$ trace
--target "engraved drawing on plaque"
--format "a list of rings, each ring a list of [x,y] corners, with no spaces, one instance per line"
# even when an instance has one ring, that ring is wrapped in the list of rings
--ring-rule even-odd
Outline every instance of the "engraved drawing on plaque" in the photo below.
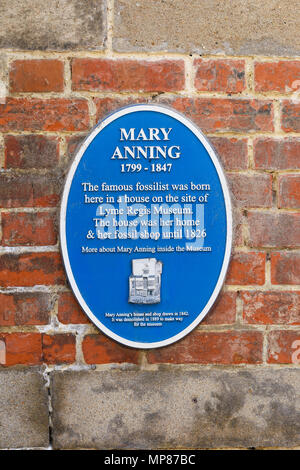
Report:
[[[129,302],[137,304],[155,304],[160,302],[161,298],[161,285],[162,263],[155,258],[146,258],[142,259],[132,259],[132,273],[129,277]]]

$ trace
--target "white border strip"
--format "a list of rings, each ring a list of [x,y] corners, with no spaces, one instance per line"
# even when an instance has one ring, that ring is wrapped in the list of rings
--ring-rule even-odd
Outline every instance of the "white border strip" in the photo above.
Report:
[[[173,343],[179,340],[185,336],[195,328],[207,314],[213,305],[221,289],[224,282],[230,259],[232,243],[232,211],[230,195],[225,175],[215,151],[205,136],[195,124],[179,112],[162,105],[142,104],[136,104],[122,108],[111,114],[94,128],[81,145],[76,155],[68,173],[63,193],[61,206],[60,219],[60,235],[61,249],[67,275],[72,289],[79,303],[94,324],[103,332],[108,336],[125,345],[136,348],[147,349],[162,347]],[[220,274],[214,290],[208,302],[202,311],[192,323],[179,333],[163,341],[148,343],[144,343],[128,340],[114,333],[99,321],[88,307],[79,290],[73,275],[68,255],[66,235],[66,216],[67,204],[69,193],[75,172],[82,157],[87,148],[96,136],[109,124],[120,117],[132,113],[142,111],[152,111],[168,115],[182,123],[193,132],[203,145],[212,159],[220,180],[225,200],[227,227],[227,235],[224,259]]]

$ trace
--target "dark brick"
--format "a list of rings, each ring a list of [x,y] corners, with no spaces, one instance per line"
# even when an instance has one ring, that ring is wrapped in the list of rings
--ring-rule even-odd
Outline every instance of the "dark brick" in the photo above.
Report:
[[[59,145],[57,137],[51,137],[40,135],[29,135],[15,136],[9,135],[4,138],[5,146],[5,168],[17,168],[28,169],[35,168],[39,169],[56,167],[58,163],[59,153]]]

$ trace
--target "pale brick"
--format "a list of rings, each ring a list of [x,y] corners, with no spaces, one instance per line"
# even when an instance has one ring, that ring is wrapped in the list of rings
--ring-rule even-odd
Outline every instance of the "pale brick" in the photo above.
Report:
[[[114,35],[113,48],[118,51],[163,51],[208,54],[224,53],[232,55],[249,55],[253,54],[272,55],[298,55],[300,51],[300,39],[299,32],[300,24],[299,3],[282,0],[279,5],[278,0],[268,0],[261,2],[254,0],[230,0],[223,2],[216,0],[175,0],[171,1],[159,0],[115,0]]]
[[[292,447],[300,444],[300,380],[300,370],[281,370],[269,368],[253,367],[247,371],[230,368],[223,370],[203,368],[197,371],[189,371],[184,369],[147,371],[132,370],[132,366],[124,370],[119,370],[92,372],[84,371],[54,372],[52,382],[53,423],[54,427],[53,438],[54,448],[63,449],[85,448],[102,449],[154,449],[242,447]]]
[[[105,6],[106,0],[90,0],[86,1],[76,0],[60,0],[46,3],[42,0],[33,0],[29,2],[25,0],[1,0],[0,7],[0,47],[25,50],[33,50],[37,49],[46,50],[84,49],[95,50],[103,50],[106,34]]]

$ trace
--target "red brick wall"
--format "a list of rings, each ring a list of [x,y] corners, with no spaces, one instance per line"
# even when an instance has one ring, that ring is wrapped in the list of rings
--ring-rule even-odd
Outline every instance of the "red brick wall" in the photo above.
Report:
[[[203,57],[180,54],[113,54],[68,51],[39,53],[19,52],[8,54],[7,84],[8,96],[0,103],[0,195],[1,217],[0,280],[0,340],[6,344],[6,358],[4,366],[46,364],[50,366],[57,364],[157,363],[239,365],[300,364],[300,103],[298,94],[300,71],[300,61],[276,58],[211,56]],[[179,342],[167,347],[150,351],[141,351],[121,346],[98,331],[81,310],[68,287],[59,250],[58,233],[58,209],[66,170],[77,145],[95,123],[109,112],[121,106],[137,102],[156,102],[168,104],[191,118],[210,138],[218,152],[227,174],[234,200],[235,238],[232,258],[225,286],[215,306],[198,328]]]

